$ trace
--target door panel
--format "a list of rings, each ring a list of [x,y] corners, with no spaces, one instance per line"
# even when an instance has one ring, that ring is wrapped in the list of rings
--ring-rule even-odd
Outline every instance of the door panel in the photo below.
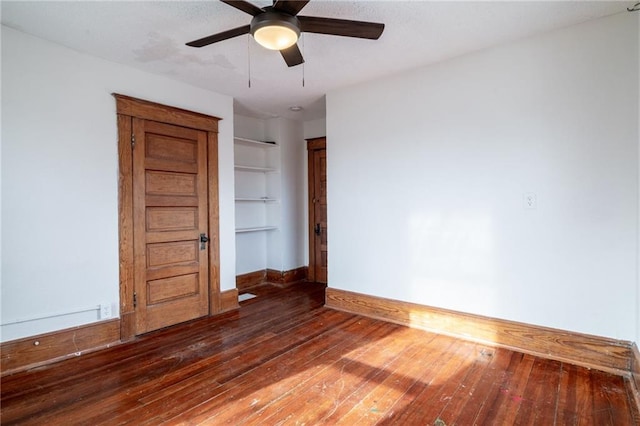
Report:
[[[173,231],[194,229],[198,227],[198,209],[194,207],[148,207],[146,213],[146,226],[148,231],[172,230]]]
[[[203,316],[209,313],[208,280],[208,245],[200,243],[200,234],[208,234],[208,221],[207,132],[133,118],[133,127],[136,143],[133,152],[134,261],[135,289],[137,302],[136,333],[140,334]]]
[[[173,243],[153,244],[147,244],[147,268],[162,267],[172,265],[185,264],[191,264],[196,265],[199,259],[199,249],[197,241],[181,241]]]
[[[197,175],[188,172],[174,173],[164,172],[153,170],[147,170],[145,174],[146,182],[146,195],[153,195],[176,196],[188,196],[197,197]]]
[[[197,159],[197,145],[190,140],[177,137],[167,137],[163,135],[151,134],[147,137],[146,153],[148,161],[159,160],[167,160],[171,162],[182,161],[188,164],[195,164]]]
[[[187,296],[192,296],[198,294],[198,274],[189,274],[156,280],[148,281],[148,298],[150,304],[156,304]]]

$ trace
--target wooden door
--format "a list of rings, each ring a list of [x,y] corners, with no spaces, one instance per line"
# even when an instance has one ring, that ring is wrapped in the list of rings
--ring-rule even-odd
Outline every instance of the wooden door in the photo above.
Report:
[[[136,335],[203,316],[209,314],[208,277],[208,243],[209,233],[207,219],[208,202],[207,197],[207,132],[138,118],[133,118],[133,130],[135,145],[133,152],[133,201],[134,279],[136,307]]]
[[[133,118],[133,131],[135,143],[133,150],[133,185],[134,279],[136,307],[136,335],[203,316],[209,314],[208,279],[208,245],[205,241],[209,238],[208,222],[207,165],[207,132],[138,118]]]
[[[328,237],[327,218],[326,179],[326,138],[307,139],[309,178],[309,237],[310,245],[308,278],[312,281],[327,283],[327,278],[328,251],[327,246]]]

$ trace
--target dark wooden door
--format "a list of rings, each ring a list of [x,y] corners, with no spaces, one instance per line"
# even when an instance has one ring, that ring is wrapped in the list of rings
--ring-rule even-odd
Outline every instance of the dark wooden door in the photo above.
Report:
[[[326,138],[307,139],[308,154],[309,182],[309,225],[310,229],[309,236],[310,245],[309,262],[309,279],[313,281],[327,283],[328,250],[327,245],[328,238],[327,215],[326,178]]]
[[[134,145],[133,152],[133,191],[134,283],[136,303],[136,335],[204,316],[209,314],[208,275],[208,217],[207,132],[138,118],[133,118]]]

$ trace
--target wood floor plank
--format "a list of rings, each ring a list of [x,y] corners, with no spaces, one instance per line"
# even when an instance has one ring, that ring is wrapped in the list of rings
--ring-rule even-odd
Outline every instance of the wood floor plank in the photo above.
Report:
[[[473,361],[467,360],[470,364],[466,369],[465,374],[460,376],[460,379],[452,395],[436,417],[434,421],[439,421],[445,424],[454,424],[453,422],[463,410],[467,403],[469,398],[475,393],[475,389],[479,385],[487,370],[495,359],[495,350],[492,348],[486,348],[481,346],[476,349],[473,357]]]
[[[323,356],[319,363],[312,364],[296,374],[290,374],[278,381],[276,386],[270,385],[259,393],[261,397],[259,403],[249,403],[252,396],[237,401],[241,406],[245,401],[250,408],[240,416],[230,410],[222,414],[216,413],[216,422],[233,421],[242,421],[250,424],[258,417],[255,421],[259,423],[290,402],[286,397],[296,396],[302,393],[301,389],[310,381],[346,357],[357,357],[361,354],[370,352],[375,346],[383,352],[392,352],[384,344],[390,345],[395,339],[395,333],[399,331],[405,332],[402,328],[391,327],[387,324],[379,323],[381,333],[365,340],[360,336],[350,333],[339,350]],[[297,396],[293,403],[299,403]]]
[[[258,297],[241,303],[239,310],[211,318],[204,318],[141,336],[133,342],[35,369],[2,377],[0,393],[0,414],[3,425],[180,425],[234,424],[239,425],[312,424],[439,425],[608,425],[623,426],[640,424],[640,415],[634,403],[629,379],[607,373],[408,328],[323,307],[325,285],[309,283],[283,288],[267,285],[251,289]]]
[[[536,358],[528,380],[527,385],[524,391],[525,398],[522,403],[513,422],[516,425],[539,425],[554,424],[558,394],[558,387],[560,379],[561,369],[561,362],[553,360],[548,360]]]
[[[471,342],[456,342],[448,351],[439,356],[444,362],[431,364],[425,363],[422,376],[412,385],[418,389],[409,388],[388,412],[378,424],[384,425],[403,424],[433,424],[440,419],[439,415],[459,386],[460,382],[459,377],[465,377],[468,360],[476,350],[478,345]]]
[[[595,370],[591,370],[591,392],[593,395],[593,408],[596,413],[593,419],[603,425],[614,425],[619,424],[621,420],[620,413],[620,408],[627,406],[626,402],[627,396],[623,386],[624,378],[612,376],[608,374]]]
[[[237,345],[207,349],[205,344],[190,345],[186,350],[170,353],[162,359],[170,365],[171,369],[162,369],[161,374],[156,370],[131,377],[128,373],[125,377],[120,376],[130,390],[127,395],[127,400],[132,401],[135,409],[150,398],[144,396],[150,392],[155,392],[153,398],[175,395],[170,385],[183,381],[185,377],[191,377],[201,371],[207,370],[208,375],[207,380],[209,387],[220,384],[251,369],[255,365],[277,356],[296,346],[298,342],[324,332],[326,322],[338,324],[354,316],[326,310],[319,316],[309,321],[299,323],[294,327],[287,328],[283,338],[270,331],[252,344],[248,342],[241,347]],[[91,397],[85,400],[87,409],[79,410],[72,406],[65,411],[76,411],[70,419],[101,421],[101,417],[95,418],[91,416],[96,413],[109,413],[116,407],[122,410],[124,405],[117,388],[110,387],[94,393]],[[208,353],[212,351],[217,352],[204,358],[198,352]],[[59,409],[51,414],[55,417],[64,412]],[[46,417],[37,419],[44,422],[50,420]],[[139,419],[144,410],[139,410],[137,414]]]
[[[163,421],[177,422],[175,417],[192,418],[198,413],[205,418],[209,409],[219,413],[233,405],[246,393],[254,389],[262,389],[273,381],[278,382],[288,375],[294,375],[302,368],[306,368],[320,362],[326,357],[331,357],[331,351],[342,351],[338,346],[343,343],[344,334],[337,332],[321,340],[320,344],[305,343],[288,353],[286,359],[282,356],[273,359],[255,368],[263,369],[273,374],[258,375],[256,371],[241,376],[220,386],[215,392],[209,392],[205,382],[201,380],[202,386],[197,383],[192,383],[178,399],[167,396],[157,399],[144,407],[143,415],[147,412],[151,415],[149,424],[159,424]],[[196,394],[207,391],[207,398],[201,398],[194,402],[194,397],[199,398]],[[345,324],[347,330],[357,322],[354,318],[349,324]],[[377,332],[376,327],[369,327],[368,332],[373,334]],[[206,380],[206,374],[202,374],[202,378]],[[197,401],[207,403],[198,405]],[[187,410],[196,407],[191,412]],[[197,411],[202,408],[201,414]]]
[[[504,373],[502,378],[499,383],[495,383],[493,389],[498,389],[492,400],[487,400],[476,417],[476,424],[483,424],[489,421],[499,424],[513,424],[519,410],[523,402],[527,397],[524,393],[529,377],[535,361],[535,357],[523,353],[522,356],[515,356],[511,358],[511,362]]]
[[[258,332],[266,326],[271,326],[273,321],[280,321],[282,317],[270,315],[275,311],[285,311],[291,318],[323,305],[322,289],[314,288],[308,294],[297,292],[283,293],[267,288],[261,288],[262,297],[269,297],[270,304],[255,304],[247,306],[240,311],[224,314],[218,318],[192,321],[175,328],[163,329],[146,335],[134,342],[84,356],[82,362],[84,369],[90,369],[94,375],[107,368],[118,367],[119,363],[135,365],[131,362],[134,358],[138,364],[146,362],[139,354],[144,353],[147,358],[153,358],[173,349],[178,351],[191,344],[201,336],[209,334],[213,330],[224,332],[225,338],[232,338],[229,333],[244,336],[253,330]],[[67,382],[75,381],[84,374],[82,369],[75,368],[74,359],[68,362],[58,363],[34,369],[25,374],[16,374],[2,378],[2,403],[13,397],[18,397],[29,389],[30,382],[41,384],[47,383],[64,388]],[[38,390],[44,394],[57,390],[39,385]],[[156,340],[165,340],[169,345],[160,346],[156,344]],[[307,303],[300,303],[303,299]],[[106,364],[105,359],[110,360]]]
[[[338,423],[344,425],[357,424],[376,424],[390,415],[390,411],[397,401],[407,392],[411,392],[412,396],[416,396],[420,389],[415,384],[423,377],[425,381],[421,385],[428,386],[434,373],[447,362],[449,354],[456,340],[446,336],[438,335],[427,345],[419,344],[414,354],[403,354],[403,359],[408,361],[394,370],[367,395],[346,414]]]
[[[77,400],[89,402],[107,397],[111,389],[118,394],[122,388],[154,381],[158,377],[163,377],[171,371],[177,368],[179,363],[191,363],[196,352],[193,348],[198,348],[204,357],[208,354],[203,352],[204,344],[194,339],[200,339],[202,335],[209,336],[207,320],[201,322],[206,328],[194,327],[192,323],[179,326],[180,333],[178,337],[173,337],[174,330],[164,330],[146,336],[140,346],[133,348],[113,348],[117,353],[121,350],[127,353],[126,359],[116,355],[114,363],[105,364],[102,354],[91,355],[81,362],[94,366],[93,358],[100,358],[104,366],[93,369],[91,378],[93,385],[90,392],[80,386],[68,387],[70,379],[54,380],[47,384],[32,389],[32,398],[19,404],[11,404],[12,394],[5,398],[5,383],[3,379],[2,399],[3,419],[12,419],[37,418],[33,411],[51,411],[50,415],[55,415]],[[241,335],[236,326],[232,326],[223,320],[218,328],[210,345],[213,351],[220,351],[221,341],[246,343],[246,336],[250,333],[264,333],[264,327],[276,328],[278,320],[286,330],[296,324],[300,325],[300,319],[286,315],[274,315],[274,319],[265,321],[263,317],[265,309],[259,311],[260,321],[254,319]],[[287,298],[277,297],[272,300],[271,310],[280,309],[287,304],[287,299],[291,299],[291,310],[295,311],[301,302],[290,294]],[[64,371],[70,370],[75,372],[74,379],[82,380],[81,376],[86,369],[76,367],[82,360],[76,359],[62,364]],[[23,379],[23,387],[28,389],[29,381],[24,374],[17,374],[18,378]],[[169,336],[167,345],[158,345],[156,341]],[[309,308],[302,308],[305,313]],[[133,355],[134,362],[129,361]],[[74,410],[73,405],[67,409]]]
[[[616,398],[619,402],[615,411],[614,409],[614,419],[622,425],[624,420],[629,416],[626,411],[626,407],[631,406],[631,412],[630,416],[633,421],[632,424],[636,425],[640,425],[640,405],[637,404],[634,393],[638,391],[633,382],[634,378],[630,377],[624,379],[627,396],[627,401],[626,405],[621,399]],[[607,391],[617,393],[619,390],[616,385]]]
[[[588,405],[593,396],[584,393],[590,388],[589,382],[590,378],[589,370],[572,365],[563,363],[558,407],[557,408],[556,422],[559,424],[585,424],[587,415],[592,416],[595,414],[590,410],[585,412],[580,410]]]
[[[366,413],[364,417],[367,424],[376,424],[388,418],[393,418],[397,410],[405,407],[400,400],[414,401],[419,394],[425,395],[438,393],[446,371],[450,371],[454,364],[459,364],[451,361],[458,353],[466,349],[465,345],[457,345],[453,339],[451,344],[438,355],[428,352],[417,358],[417,362],[411,363],[409,368],[404,368],[397,371],[400,375],[393,383],[384,396],[377,401],[376,406],[379,416],[371,415],[373,413]],[[418,421],[423,422],[426,418],[425,413],[413,411],[417,414]],[[424,362],[435,356],[436,361],[432,363]]]
[[[450,412],[451,417],[446,423],[458,424],[462,425],[473,424],[482,407],[491,396],[490,392],[494,387],[495,383],[501,379],[509,365],[511,359],[514,353],[510,351],[497,348],[493,356],[493,360],[483,372],[482,377],[473,386],[469,391],[468,397],[463,399],[462,403],[457,412]],[[446,419],[449,417],[440,417]]]
[[[225,383],[216,394],[211,396],[204,405],[199,406],[190,412],[186,412],[189,406],[167,411],[163,400],[158,400],[158,408],[163,408],[164,412],[161,417],[155,417],[152,423],[178,417],[189,418],[197,414],[205,418],[212,409],[216,414],[220,414],[232,404],[239,404],[243,397],[257,389],[262,390],[289,377],[294,376],[314,365],[322,364],[323,360],[328,359],[345,350],[345,334],[357,327],[361,328],[362,324],[358,324],[358,319],[354,319],[344,324],[345,328],[338,330],[327,329],[327,335],[318,337],[319,342],[311,341],[305,342],[286,354],[286,358],[282,355],[255,366],[254,370]],[[368,339],[379,334],[381,330],[367,323],[364,339]],[[260,399],[269,400],[268,395],[262,394]]]
[[[269,423],[277,424],[295,419],[295,421],[308,424],[317,424],[331,414],[336,411],[345,395],[352,393],[363,381],[372,380],[376,377],[387,376],[386,372],[399,367],[401,363],[393,363],[401,357],[413,357],[418,345],[412,343],[407,346],[406,339],[411,330],[401,330],[399,333],[352,352],[343,357],[333,365],[329,366],[321,371],[303,386],[291,390],[287,395],[276,402],[260,413],[260,417]],[[305,394],[304,404],[299,402],[297,394]],[[382,372],[382,376],[375,376],[375,372]]]
[[[300,356],[296,356],[275,365],[269,363],[262,366],[253,373],[251,377],[239,378],[238,382],[229,382],[230,391],[222,396],[190,411],[180,413],[174,420],[188,420],[195,424],[214,420],[218,423],[222,421],[222,417],[227,415],[238,423],[243,421],[262,408],[277,400],[298,384],[315,375],[317,371],[341,359],[344,354],[373,342],[383,339],[402,327],[396,326],[390,327],[386,324],[364,319],[355,323],[352,328],[339,332],[334,332],[329,338],[336,338],[338,343],[322,355],[321,359],[307,359]],[[359,338],[353,336],[357,329],[361,329]],[[309,346],[313,346],[316,342],[309,342]]]
[[[416,342],[416,339],[410,339],[408,343],[403,344],[398,341],[393,343],[401,345],[396,354],[387,354],[389,361],[384,364],[374,358],[367,358],[367,364],[359,363],[359,367],[363,367],[368,371],[366,375],[361,376],[361,380],[348,380],[348,377],[344,377],[345,385],[348,389],[341,398],[334,399],[335,404],[320,420],[326,424],[336,424],[350,412],[352,408],[368,395],[393,372],[406,362],[406,354]],[[432,342],[436,335],[429,333],[421,337],[420,343],[427,345]],[[373,365],[379,365],[374,368],[370,367]]]

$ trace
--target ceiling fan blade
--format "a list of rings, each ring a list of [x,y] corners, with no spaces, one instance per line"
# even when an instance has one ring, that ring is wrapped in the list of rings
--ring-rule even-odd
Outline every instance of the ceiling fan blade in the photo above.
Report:
[[[259,14],[264,12],[264,10],[246,1],[242,0],[219,0],[224,3],[253,16],[257,16]]]
[[[303,60],[302,54],[297,44],[295,44],[290,47],[286,49],[280,51],[288,67],[292,67],[304,63],[304,58]]]
[[[202,47],[218,42],[242,35],[250,33],[250,25],[246,25],[244,26],[235,28],[230,30],[215,34],[196,40],[186,43],[187,46],[196,47]]]
[[[322,34],[371,39],[378,39],[381,35],[384,29],[385,25],[381,23],[377,23],[318,17],[297,16],[300,23],[301,31]]]
[[[275,10],[293,15],[295,15],[301,11],[309,2],[311,0],[275,0],[273,7]]]

